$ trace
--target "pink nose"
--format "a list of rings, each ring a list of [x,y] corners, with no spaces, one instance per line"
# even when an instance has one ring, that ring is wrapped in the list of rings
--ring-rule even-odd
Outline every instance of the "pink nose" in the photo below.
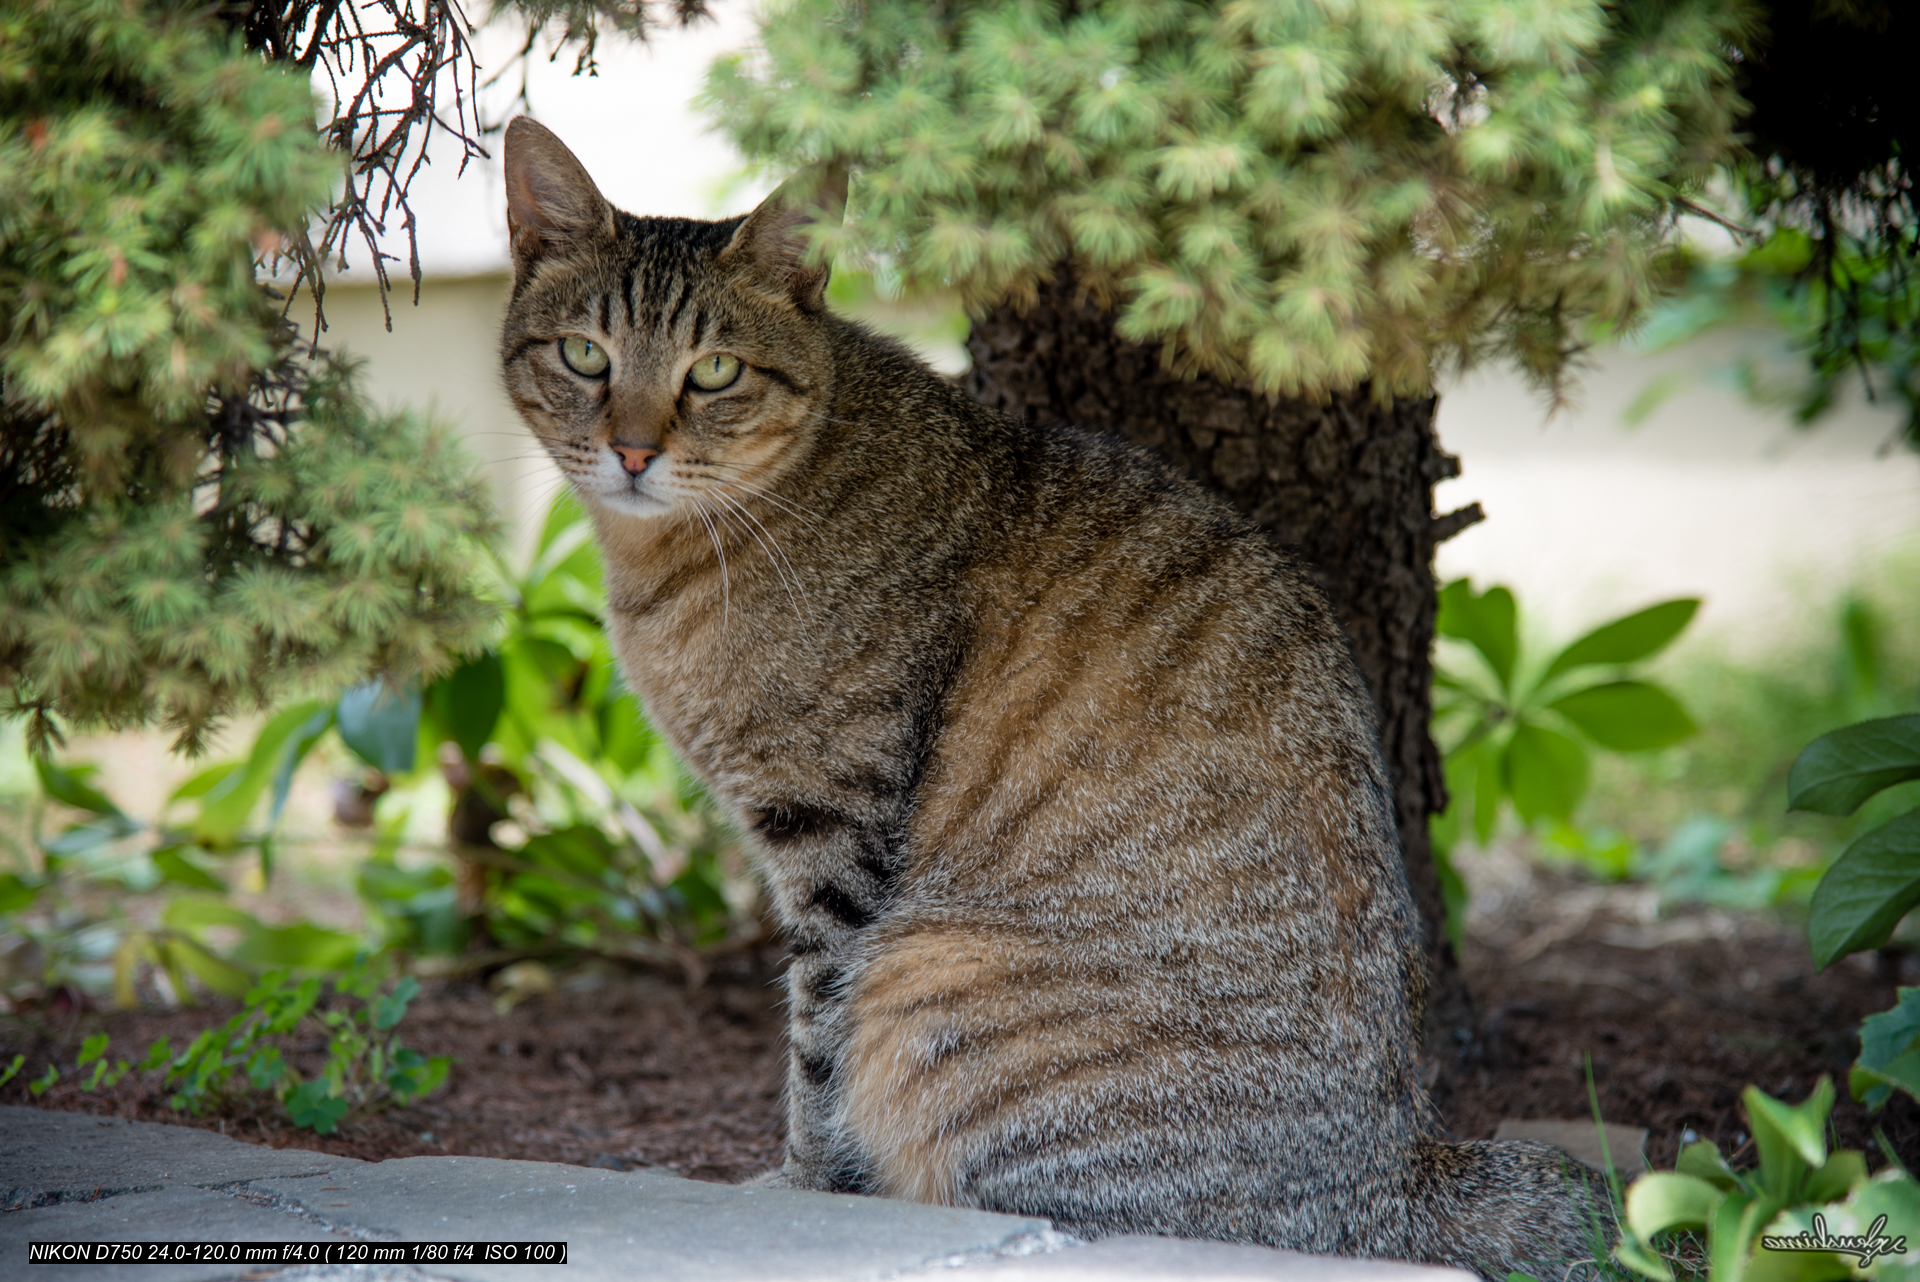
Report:
[[[650,448],[622,446],[616,443],[611,446],[619,456],[626,471],[633,475],[639,475],[647,466],[652,458],[656,457],[660,451]]]

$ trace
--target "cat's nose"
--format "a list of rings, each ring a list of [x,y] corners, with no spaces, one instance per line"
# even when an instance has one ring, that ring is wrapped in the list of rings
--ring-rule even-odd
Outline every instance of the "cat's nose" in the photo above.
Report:
[[[628,473],[636,476],[643,472],[652,458],[659,454],[659,450],[650,448],[625,446],[615,443],[611,446],[620,458],[624,468]]]

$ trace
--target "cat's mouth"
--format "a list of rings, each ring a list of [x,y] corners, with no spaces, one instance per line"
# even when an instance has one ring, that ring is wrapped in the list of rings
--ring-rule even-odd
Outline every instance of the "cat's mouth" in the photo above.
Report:
[[[668,459],[663,455],[653,458],[639,474],[600,469],[593,475],[576,481],[577,487],[611,510],[626,515],[653,517],[668,514],[677,507],[676,499],[667,474],[669,468]]]

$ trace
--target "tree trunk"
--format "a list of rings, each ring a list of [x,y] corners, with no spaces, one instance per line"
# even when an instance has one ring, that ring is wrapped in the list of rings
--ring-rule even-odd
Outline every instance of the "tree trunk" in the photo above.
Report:
[[[1429,976],[1424,1035],[1433,1064],[1444,1072],[1477,1040],[1474,1010],[1444,928],[1444,906],[1429,843],[1428,819],[1447,803],[1438,753],[1430,735],[1430,650],[1437,607],[1431,556],[1436,543],[1478,518],[1477,507],[1436,519],[1432,509],[1432,485],[1459,472],[1456,460],[1441,451],[1433,431],[1434,397],[1377,404],[1364,389],[1321,404],[1268,397],[1212,378],[1184,379],[1163,369],[1157,351],[1117,337],[1108,313],[1084,298],[1064,271],[1023,314],[1004,304],[974,324],[968,346],[974,362],[967,389],[983,403],[1034,422],[1066,422],[1119,434],[1162,453],[1193,478],[1222,495],[1310,564],[1348,633],[1355,657],[1378,703],[1382,752],[1394,780],[1398,825],[1408,878],[1425,927]]]

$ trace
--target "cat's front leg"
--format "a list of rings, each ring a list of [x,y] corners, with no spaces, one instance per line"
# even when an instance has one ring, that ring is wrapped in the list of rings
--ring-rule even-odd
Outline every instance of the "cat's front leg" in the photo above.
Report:
[[[788,1153],[778,1181],[781,1186],[835,1192],[864,1192],[865,1176],[859,1155],[851,1150],[838,1120],[838,1079],[847,1033],[842,1016],[844,977],[852,949],[848,940],[836,948],[814,941],[815,949],[795,952],[786,974],[789,994]]]
[[[786,975],[789,1011],[788,1152],[778,1181],[787,1187],[839,1192],[866,1192],[869,1184],[866,1159],[843,1125],[840,1095],[846,1046],[851,1036],[846,1003],[870,933],[892,906],[899,873],[898,847],[880,835],[893,825],[842,822],[834,811],[810,810],[800,820],[794,807],[760,810],[755,826],[768,851],[768,867],[775,900],[791,938],[791,959]]]

